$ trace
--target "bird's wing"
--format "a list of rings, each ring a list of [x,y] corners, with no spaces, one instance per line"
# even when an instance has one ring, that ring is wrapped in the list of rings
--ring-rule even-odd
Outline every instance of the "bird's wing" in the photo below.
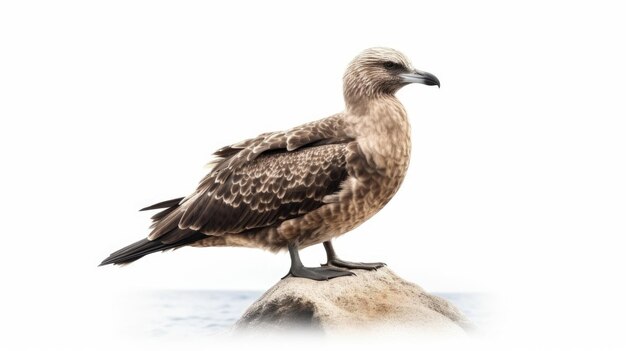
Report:
[[[335,143],[346,139],[342,132],[344,129],[344,121],[341,114],[337,114],[324,119],[305,124],[286,131],[267,133],[262,134],[255,138],[249,139],[242,142],[224,147],[215,152],[216,159],[210,163],[215,165],[214,171],[221,171],[225,169],[236,169],[243,164],[252,160],[264,153],[271,150],[283,150],[289,152],[305,146]]]
[[[345,138],[337,133],[341,119],[332,118],[308,124],[287,132],[267,134],[217,151],[216,155],[221,158],[214,168],[202,181],[194,193],[182,201],[178,207],[154,223],[154,229],[148,238],[168,242],[179,241],[197,231],[210,235],[221,235],[225,233],[238,233],[249,229],[276,225],[284,220],[296,217],[320,207],[323,203],[323,198],[338,191],[343,180],[347,177],[346,156],[349,152]]]

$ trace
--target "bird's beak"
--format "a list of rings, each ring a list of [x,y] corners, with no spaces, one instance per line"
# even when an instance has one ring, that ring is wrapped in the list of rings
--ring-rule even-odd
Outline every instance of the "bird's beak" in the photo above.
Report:
[[[440,88],[440,83],[437,77],[430,73],[418,70],[414,70],[412,73],[408,73],[400,74],[400,76],[403,80],[404,83],[418,83],[428,85],[436,85]]]

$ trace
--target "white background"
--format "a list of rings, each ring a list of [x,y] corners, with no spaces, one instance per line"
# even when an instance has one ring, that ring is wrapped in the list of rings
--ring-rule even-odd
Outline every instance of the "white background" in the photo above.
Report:
[[[615,318],[623,316],[626,185],[624,12],[609,2],[381,2],[234,2],[151,1],[55,2],[6,1],[0,4],[0,112],[2,276],[2,329],[19,347],[108,346],[102,335],[114,334],[109,311],[114,294],[135,289],[266,289],[286,273],[289,256],[248,249],[183,249],[171,253],[151,255],[125,268],[95,266],[111,252],[147,235],[148,216],[136,210],[159,201],[187,195],[206,171],[202,168],[216,148],[265,132],[286,129],[342,110],[341,76],[349,60],[368,46],[389,46],[404,52],[418,68],[439,76],[442,87],[409,86],[398,93],[412,120],[413,151],[410,170],[398,195],[373,219],[335,242],[338,253],[349,260],[384,261],[397,273],[431,291],[488,292],[498,297],[501,320],[490,342],[512,341],[512,345],[618,346],[621,327]],[[302,252],[306,265],[324,262],[323,248],[313,247]]]

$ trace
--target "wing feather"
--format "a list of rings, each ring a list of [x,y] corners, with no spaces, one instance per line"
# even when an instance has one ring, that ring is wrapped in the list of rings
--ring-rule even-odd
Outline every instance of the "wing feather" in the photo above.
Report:
[[[306,148],[292,152],[278,153],[260,157],[242,166],[233,174],[237,176],[230,178],[221,183],[216,175],[214,183],[220,183],[215,190],[209,191],[210,187],[183,205],[184,211],[179,223],[179,228],[184,229],[188,228],[212,235],[241,232],[249,229],[274,225],[281,221],[301,214],[322,205],[324,196],[337,192],[342,179],[347,175],[345,165],[346,150],[344,143]]]
[[[226,233],[238,233],[257,228],[277,225],[284,220],[296,217],[322,206],[325,198],[337,192],[342,182],[347,176],[346,163],[348,138],[341,134],[343,130],[343,121],[339,114],[320,121],[309,123],[285,132],[269,133],[218,150],[215,154],[218,159],[213,163],[215,167],[200,183],[196,192],[181,201],[179,206],[159,217],[149,238],[153,240],[157,238],[163,242],[177,242],[198,231],[208,235],[222,235]]]

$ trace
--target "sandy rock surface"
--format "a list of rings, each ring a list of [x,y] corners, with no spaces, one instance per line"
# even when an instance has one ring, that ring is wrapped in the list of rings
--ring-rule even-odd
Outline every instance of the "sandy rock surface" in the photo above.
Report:
[[[315,281],[307,279],[289,277],[280,281],[261,296],[244,314],[234,327],[234,331],[269,331],[302,330],[314,331],[330,334],[370,331],[387,333],[392,332],[464,335],[466,329],[471,329],[471,325],[456,307],[442,298],[426,293],[422,288],[399,277],[385,267],[375,271],[354,270],[355,276],[335,278],[328,281]]]

